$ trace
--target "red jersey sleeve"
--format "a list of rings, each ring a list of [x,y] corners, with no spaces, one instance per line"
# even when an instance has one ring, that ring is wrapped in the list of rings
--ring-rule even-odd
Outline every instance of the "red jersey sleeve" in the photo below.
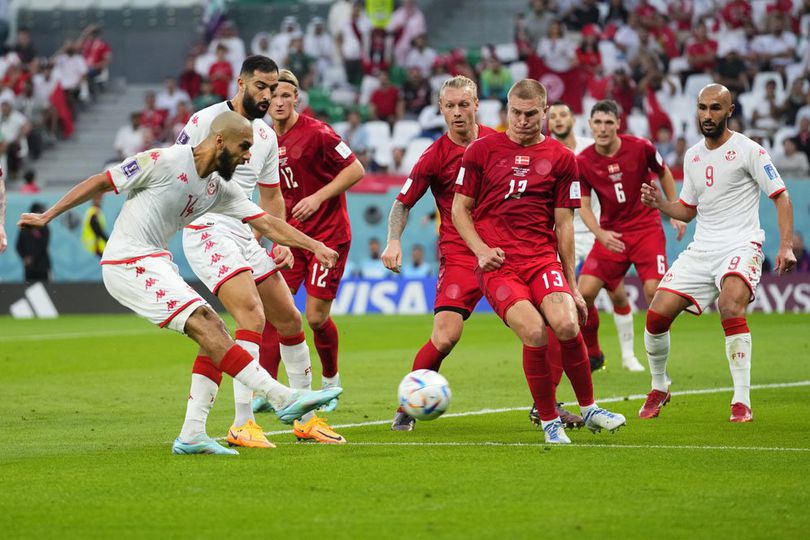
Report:
[[[350,148],[334,131],[330,126],[324,125],[321,130],[321,143],[324,155],[324,163],[333,177],[356,160],[356,157]]]
[[[483,165],[484,161],[481,140],[476,140],[465,150],[455,185],[454,191],[461,194],[472,198],[477,199],[479,195],[483,179]]]
[[[577,166],[576,158],[572,152],[568,151],[563,151],[557,165],[554,200],[554,204],[555,208],[579,208],[582,193],[580,177]]]
[[[658,152],[652,142],[646,139],[640,139],[642,142],[648,169],[657,174],[659,174],[664,171],[665,167],[664,161],[662,157]]]
[[[415,164],[396,199],[404,204],[407,208],[411,208],[417,203],[430,187],[436,175],[435,157],[437,153],[433,145],[423,153]]]

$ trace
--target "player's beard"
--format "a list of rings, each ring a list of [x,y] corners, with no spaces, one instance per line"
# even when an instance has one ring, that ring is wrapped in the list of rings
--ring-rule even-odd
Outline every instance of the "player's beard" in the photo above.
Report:
[[[567,138],[571,132],[571,128],[569,128],[564,131],[557,133],[553,131],[552,132],[552,133],[556,139],[562,140]]]
[[[242,100],[242,105],[245,112],[253,119],[259,119],[264,118],[269,108],[269,102],[267,103],[267,107],[261,108],[255,99],[246,90]]]
[[[716,139],[720,137],[725,131],[727,126],[728,117],[722,121],[714,126],[713,128],[706,128],[703,123],[700,124],[700,128],[701,132],[705,138],[712,139]]]
[[[225,147],[217,158],[217,171],[222,179],[226,181],[230,181],[237,166],[233,163],[232,154],[231,154]]]

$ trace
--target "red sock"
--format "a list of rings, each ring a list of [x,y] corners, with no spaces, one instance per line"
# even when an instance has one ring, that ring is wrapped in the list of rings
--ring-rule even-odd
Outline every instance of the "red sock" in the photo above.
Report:
[[[571,383],[577,398],[579,404],[583,406],[588,406],[594,403],[592,381],[589,361],[582,333],[578,333],[576,337],[569,340],[560,340],[562,362],[565,372]]]
[[[221,384],[222,376],[222,371],[214,365],[213,361],[209,357],[200,355],[196,357],[192,370],[192,373],[198,374],[207,377],[219,386]]]
[[[444,353],[438,350],[432,342],[431,340],[428,340],[416,354],[413,364],[412,370],[425,369],[433,370],[438,372],[443,360],[449,353]]]
[[[278,379],[278,373],[281,356],[279,345],[279,338],[277,330],[268,322],[266,322],[260,344],[260,364],[274,379]]]
[[[745,317],[737,317],[735,318],[730,318],[722,320],[721,323],[726,336],[730,336],[743,333],[750,333]]]
[[[562,378],[563,370],[560,345],[559,341],[551,328],[547,327],[548,342],[547,347],[546,357],[549,367],[555,388],[558,386]]]
[[[597,357],[602,354],[598,339],[599,317],[598,311],[595,306],[590,306],[588,310],[588,316],[586,324],[582,328],[581,332],[587,347],[587,352],[588,356]]]
[[[629,304],[623,307],[614,306],[613,308],[615,313],[619,315],[627,315],[631,313],[632,309],[630,305]]]
[[[319,355],[322,366],[322,375],[325,377],[334,377],[338,372],[338,342],[339,340],[337,328],[330,316],[318,330],[313,329],[315,347]]]
[[[547,346],[537,347],[531,347],[523,345],[523,366],[526,379],[533,399],[541,420],[546,421],[554,420],[558,415],[556,409],[556,399],[555,388],[546,358],[547,352]]]
[[[253,359],[252,355],[240,346],[235,344],[225,353],[225,354],[220,361],[219,366],[220,370],[235,378]]]

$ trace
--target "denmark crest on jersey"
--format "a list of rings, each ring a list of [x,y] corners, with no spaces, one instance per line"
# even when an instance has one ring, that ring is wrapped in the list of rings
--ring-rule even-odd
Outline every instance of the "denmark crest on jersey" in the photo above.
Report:
[[[736,158],[737,154],[735,150],[731,149],[726,152],[724,157],[726,161],[732,161]]]

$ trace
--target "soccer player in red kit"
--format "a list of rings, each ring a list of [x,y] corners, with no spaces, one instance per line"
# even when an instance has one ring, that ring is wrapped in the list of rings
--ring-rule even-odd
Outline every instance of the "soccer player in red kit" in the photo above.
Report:
[[[351,232],[344,193],[363,177],[365,170],[346,143],[326,124],[309,116],[301,115],[295,110],[298,98],[298,78],[288,70],[280,70],[277,87],[271,100],[270,112],[278,138],[280,182],[286,205],[287,222],[302,232],[306,231],[337,251],[339,255],[337,264],[331,268],[325,267],[303,250],[292,249],[295,259],[293,268],[282,270],[282,274],[293,293],[303,284],[307,292],[305,317],[314,335],[314,343],[322,363],[322,388],[339,387],[338,360],[338,330],[329,314],[347,261],[351,239]],[[271,373],[277,373],[280,360],[279,337],[275,329],[268,325],[263,335],[261,350],[262,365]],[[336,400],[323,410],[334,410],[337,404]]]
[[[641,185],[649,182],[650,172],[656,174],[669,201],[677,201],[677,195],[672,174],[650,141],[629,135],[618,133],[620,118],[618,106],[614,100],[603,100],[596,103],[591,110],[590,125],[595,143],[581,152],[577,158],[582,184],[582,205],[580,212],[583,222],[594,234],[597,240],[583,264],[579,279],[579,289],[588,306],[588,319],[582,330],[587,347],[592,369],[597,369],[604,364],[604,356],[598,342],[599,316],[593,302],[603,286],[612,292],[620,286],[631,264],[635,267],[642,281],[645,297],[650,302],[661,279],[667,271],[666,242],[659,212],[641,204]],[[597,194],[602,208],[598,222],[591,210],[590,201],[591,190]],[[677,239],[681,239],[685,232],[685,223],[672,219],[671,223],[678,232]]]
[[[389,270],[399,273],[402,261],[401,237],[406,225],[410,209],[421,199],[428,189],[432,191],[440,216],[439,244],[440,264],[434,308],[434,322],[431,337],[416,354],[412,370],[427,369],[439,371],[442,361],[452,350],[461,337],[464,322],[470,315],[483,295],[471,270],[478,262],[453,226],[451,212],[455,183],[465,149],[472,141],[497,132],[475,122],[478,104],[476,83],[464,76],[457,76],[446,80],[439,91],[439,105],[449,131],[431,144],[419,158],[392,207],[388,223],[388,243],[381,257],[383,263]],[[400,408],[396,413],[391,428],[396,431],[412,431],[416,420]]]
[[[546,323],[550,326],[559,340],[563,367],[573,386],[586,426],[595,432],[605,429],[612,431],[625,424],[624,416],[606,411],[595,404],[586,347],[579,331],[579,320],[584,320],[586,312],[585,302],[576,287],[574,264],[573,211],[580,206],[580,189],[575,155],[559,142],[542,134],[541,129],[547,108],[545,87],[535,80],[523,79],[510,88],[507,107],[508,127],[506,131],[474,141],[465,152],[456,183],[452,217],[457,230],[477,259],[476,276],[487,299],[495,311],[522,341],[524,373],[540,416],[546,442],[557,444],[570,443],[556,409],[555,386],[546,356],[547,346]]]

